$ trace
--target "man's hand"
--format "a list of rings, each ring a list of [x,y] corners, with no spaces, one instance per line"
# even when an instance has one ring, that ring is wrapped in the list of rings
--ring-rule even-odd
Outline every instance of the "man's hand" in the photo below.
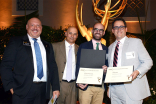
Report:
[[[136,79],[136,78],[139,74],[139,72],[140,71],[136,70],[129,76],[132,77],[132,80]]]
[[[104,71],[105,74],[107,70],[107,66],[105,65],[103,65],[102,68]]]
[[[57,89],[56,91],[53,91],[53,100],[57,94],[57,99],[59,97],[60,93]]]
[[[11,88],[10,91],[13,96],[14,90],[13,92],[13,88]]]
[[[83,85],[85,84],[76,84],[82,89],[86,88],[88,84]]]

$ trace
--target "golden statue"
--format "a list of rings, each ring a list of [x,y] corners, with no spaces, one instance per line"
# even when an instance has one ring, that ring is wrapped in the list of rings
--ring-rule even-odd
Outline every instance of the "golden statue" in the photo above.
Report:
[[[108,21],[109,19],[113,19],[117,17],[121,14],[125,7],[127,2],[127,0],[122,0],[121,6],[120,5],[119,9],[115,10],[111,10],[115,7],[121,2],[121,0],[119,0],[111,7],[110,8],[111,4],[111,0],[107,0],[107,2],[105,6],[104,5],[105,10],[101,10],[97,8],[97,4],[98,4],[100,0],[95,0],[97,2],[93,2],[95,1],[93,0],[92,0],[94,8],[95,13],[101,17],[102,17],[101,23],[105,26],[105,30],[106,30],[108,25]],[[84,24],[83,26],[82,16],[82,12],[83,2],[81,5],[80,19],[79,20],[79,15],[78,8],[79,0],[78,0],[76,6],[76,21],[79,29],[83,37],[84,37],[88,40],[86,41],[90,41],[92,38],[92,29],[94,28],[88,28],[88,30]],[[102,38],[101,41],[102,44],[106,45],[106,40]]]

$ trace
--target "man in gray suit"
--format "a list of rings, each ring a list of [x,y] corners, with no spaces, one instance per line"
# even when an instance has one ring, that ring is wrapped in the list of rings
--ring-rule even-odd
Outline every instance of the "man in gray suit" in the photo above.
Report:
[[[77,91],[75,79],[76,62],[76,58],[78,47],[79,46],[75,44],[75,42],[78,36],[78,29],[72,26],[68,28],[68,29],[65,33],[66,39],[64,41],[56,43],[53,43],[54,55],[58,68],[59,79],[60,85],[60,96],[57,101],[57,104],[76,104],[77,98]],[[72,75],[71,76],[71,77],[68,76]],[[70,67],[71,65],[71,69]],[[69,57],[70,56],[72,57]],[[70,60],[71,59],[73,60]]]
[[[109,46],[108,58],[109,66],[110,67],[130,66],[132,65],[134,66],[134,70],[132,74],[130,75],[132,78],[132,82],[124,83],[114,83],[110,84],[107,94],[111,99],[111,103],[114,104],[141,104],[143,103],[143,99],[149,96],[150,96],[150,92],[148,83],[147,79],[146,74],[153,64],[152,60],[144,46],[141,40],[137,38],[128,38],[126,35],[127,30],[127,26],[125,20],[120,18],[118,18],[114,20],[112,24],[112,31],[114,34],[116,38],[116,41]]]

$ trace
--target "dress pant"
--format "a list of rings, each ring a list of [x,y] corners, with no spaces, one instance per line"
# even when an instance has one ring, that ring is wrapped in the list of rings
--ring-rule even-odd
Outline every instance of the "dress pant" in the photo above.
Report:
[[[27,95],[23,98],[21,98],[14,93],[12,96],[12,104],[45,104],[46,102],[46,83],[44,82],[40,82],[36,83],[33,83]]]
[[[88,86],[87,90],[83,91],[84,90],[79,89],[79,100],[80,104],[102,104],[104,95],[104,89],[102,87]]]
[[[111,85],[110,90],[110,92],[111,104],[142,104],[143,102],[143,100],[132,100],[128,95],[126,92],[126,90],[124,84],[119,84],[121,85]]]
[[[77,98],[77,93],[76,82],[74,81],[69,82],[65,81],[61,81],[60,86],[60,95],[58,99],[57,100],[57,104],[76,104]]]

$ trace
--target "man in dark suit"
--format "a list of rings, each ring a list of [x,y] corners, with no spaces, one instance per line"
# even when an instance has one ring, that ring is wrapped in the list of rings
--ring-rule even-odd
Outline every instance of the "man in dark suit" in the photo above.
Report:
[[[79,91],[79,98],[80,104],[102,104],[104,92],[104,88],[103,84],[101,85],[82,84],[78,84],[76,85],[80,88]],[[104,27],[101,23],[96,23],[93,28],[92,35],[93,33],[93,39],[91,41],[87,42],[84,43],[80,45],[77,53],[77,57],[76,72],[76,78],[77,78],[79,71],[80,65],[81,49],[89,49],[98,50],[96,49],[101,50],[106,50],[106,53],[108,53],[108,48],[102,44],[101,43],[100,41],[104,34],[105,34]],[[105,72],[107,68],[107,61],[105,62],[103,66],[101,66],[104,70]]]
[[[51,44],[45,41],[40,38],[40,35],[42,31],[42,25],[40,20],[36,18],[31,18],[27,23],[26,27],[27,31],[27,35],[26,35],[19,37],[15,37],[11,38],[5,50],[2,61],[0,69],[1,75],[1,77],[5,91],[6,91],[10,90],[12,94],[12,103],[15,104],[45,104],[47,97],[49,100],[50,90],[50,83],[52,84],[53,96],[59,96],[59,88],[60,90],[58,75],[57,66],[55,61],[53,49]]]
[[[72,26],[68,28],[68,29],[65,33],[66,39],[64,41],[56,43],[53,43],[54,55],[58,68],[59,77],[60,85],[60,95],[57,101],[57,104],[76,104],[77,98],[77,90],[75,82],[75,78],[76,62],[76,58],[78,47],[79,46],[75,44],[75,42],[78,36],[78,29]],[[72,61],[70,61],[70,56],[72,56]],[[71,77],[68,81],[68,76],[70,76],[71,74]],[[71,65],[71,71],[69,67],[67,66]],[[70,51],[70,45],[71,47],[71,54]]]

